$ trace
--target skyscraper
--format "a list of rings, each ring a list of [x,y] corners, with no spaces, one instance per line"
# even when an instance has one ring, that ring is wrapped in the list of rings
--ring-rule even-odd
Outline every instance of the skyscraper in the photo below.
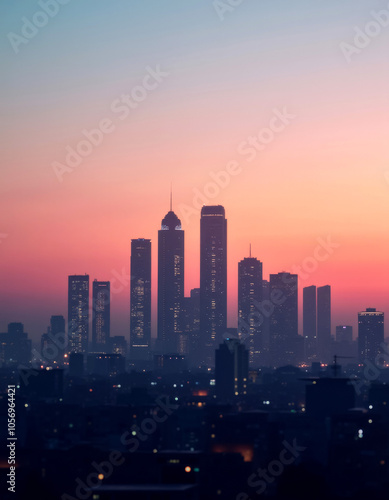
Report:
[[[331,355],[331,287],[328,285],[317,288],[317,329],[318,349],[320,360],[323,362],[329,362]]]
[[[316,286],[311,286],[303,288],[303,333],[305,349],[305,360],[313,360],[317,354],[317,313],[316,290]]]
[[[264,323],[263,316],[257,308],[262,300],[262,263],[257,259],[251,256],[250,250],[250,258],[245,258],[239,262],[238,267],[238,334],[242,341],[244,341],[249,351],[249,358],[250,364],[259,361],[263,346],[263,341],[262,336]]]
[[[151,331],[151,241],[148,239],[133,239],[131,242],[131,268],[130,272],[131,276],[131,307],[130,330],[130,356],[134,359],[146,359],[150,353]]]
[[[177,352],[181,324],[180,323],[180,315],[181,303],[184,296],[184,232],[181,226],[181,222],[171,208],[162,221],[161,228],[158,232],[158,342],[160,346],[165,353],[170,353]]]
[[[69,352],[82,353],[86,353],[88,349],[89,323],[89,275],[72,275],[68,277],[68,326]]]
[[[42,356],[47,363],[51,365],[62,365],[64,360],[64,355],[67,351],[67,337],[65,333],[65,318],[61,315],[53,315],[50,319],[50,325],[48,328],[47,333],[44,333],[41,338],[41,350]]]
[[[380,364],[383,362],[375,359],[383,351],[382,346],[384,342],[384,313],[378,311],[374,308],[366,308],[366,311],[358,312],[358,340],[359,360],[363,363],[369,361],[374,364]]]
[[[273,366],[280,366],[295,363],[297,346],[299,338],[298,333],[298,275],[285,272],[270,275],[270,297],[273,309],[270,316],[270,355]]]
[[[227,223],[224,206],[203,206],[201,211],[200,232],[200,328],[204,343],[208,363],[213,363],[213,351],[220,342],[227,326]]]
[[[218,397],[224,401],[230,401],[239,396],[243,396],[247,394],[248,366],[248,351],[243,344],[237,339],[226,338],[215,352],[215,370],[216,392]]]
[[[98,351],[107,352],[108,343],[110,336],[110,281],[100,281],[94,280],[92,287],[92,338],[93,348]]]

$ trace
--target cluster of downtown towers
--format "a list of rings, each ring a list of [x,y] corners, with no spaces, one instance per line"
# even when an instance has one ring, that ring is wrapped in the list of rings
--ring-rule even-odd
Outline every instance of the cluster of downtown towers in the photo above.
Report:
[[[303,299],[303,336],[298,334],[298,275],[285,272],[271,274],[268,281],[263,279],[261,261],[251,255],[238,263],[238,329],[227,328],[227,222],[224,206],[202,206],[200,224],[200,288],[191,289],[190,297],[184,297],[184,231],[176,214],[170,209],[162,221],[161,228],[158,233],[158,326],[156,343],[152,347],[151,328],[151,240],[140,238],[131,240],[130,298],[130,360],[149,360],[152,352],[167,355],[187,356],[193,365],[213,366],[215,349],[228,337],[238,337],[247,348],[251,365],[267,365],[280,366],[310,361],[329,362],[331,339],[331,289],[328,285],[320,287],[312,286],[304,288]],[[107,352],[110,335],[110,281],[93,281],[92,304],[92,345],[88,346],[89,326],[89,276],[69,276],[68,303],[68,332],[71,352]]]

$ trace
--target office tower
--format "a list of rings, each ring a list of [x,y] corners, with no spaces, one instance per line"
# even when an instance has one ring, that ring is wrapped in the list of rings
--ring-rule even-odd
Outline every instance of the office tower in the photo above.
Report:
[[[378,311],[374,308],[366,308],[366,311],[358,312],[358,339],[359,361],[363,363],[369,361],[374,364],[378,365],[382,364],[382,356],[376,359],[379,354],[383,352],[384,334],[384,313]]]
[[[126,340],[124,336],[114,336],[110,338],[109,345],[109,352],[115,354],[119,354],[126,358],[128,345]]]
[[[269,312],[270,316],[270,358],[273,366],[277,367],[289,364],[294,364],[296,360],[299,339],[298,332],[298,275],[285,272],[270,275],[270,294],[271,308]]]
[[[226,338],[215,352],[215,372],[216,394],[218,398],[224,401],[229,401],[238,396],[243,396],[247,394],[248,364],[248,351],[243,344],[237,339]]]
[[[131,306],[130,329],[130,358],[146,360],[150,353],[151,331],[151,240],[141,238],[131,240],[131,260],[130,264],[131,284]]]
[[[181,222],[171,208],[162,221],[161,228],[158,232],[158,343],[163,352],[168,353],[172,353],[177,352],[180,330],[180,311],[184,294],[184,232],[181,226]]]
[[[316,286],[303,287],[303,333],[305,348],[305,360],[313,361],[317,355],[317,313],[316,290]]]
[[[183,302],[183,306],[181,312],[181,326],[180,343],[179,354],[186,355],[192,364],[197,364],[200,362],[203,349],[200,342],[200,289],[196,288],[191,290],[189,297],[184,297]]]
[[[28,365],[31,359],[31,347],[32,349],[31,341],[28,337],[28,334],[24,330],[24,325],[21,323],[9,323],[8,326],[7,333],[0,333],[0,365]]]
[[[100,281],[94,280],[92,287],[92,341],[94,350],[103,352],[107,352],[107,346],[110,335],[110,281]]]
[[[68,322],[69,352],[80,353],[86,353],[88,349],[89,323],[89,275],[72,275],[68,277]]]
[[[345,342],[348,343],[352,343],[353,339],[353,330],[352,326],[340,325],[336,327],[336,342],[341,343]]]
[[[47,330],[47,333],[43,334],[41,338],[41,355],[46,364],[53,366],[55,365],[62,366],[64,359],[64,355],[67,351],[67,337],[65,333],[65,318],[61,315],[55,315],[50,317],[50,325]]]
[[[330,362],[331,354],[331,287],[328,285],[317,288],[317,329],[318,351],[319,357],[321,362]]]
[[[200,232],[200,328],[204,344],[207,364],[212,364],[214,358],[213,351],[220,342],[227,326],[227,222],[224,207],[219,206],[203,206],[201,211]]]
[[[251,365],[255,362],[259,363],[263,347],[262,333],[264,320],[262,312],[260,310],[260,304],[262,300],[262,263],[257,259],[251,256],[251,248],[250,251],[250,258],[245,258],[239,262],[238,267],[238,331],[239,337],[245,344],[249,351],[249,361]]]

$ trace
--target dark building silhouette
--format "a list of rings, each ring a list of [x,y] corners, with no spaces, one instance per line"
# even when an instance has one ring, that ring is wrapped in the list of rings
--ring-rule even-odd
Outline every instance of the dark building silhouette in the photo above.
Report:
[[[22,396],[34,399],[53,400],[51,399],[57,400],[63,396],[63,369],[47,369],[43,370],[25,369],[20,369],[20,392]]]
[[[180,329],[180,312],[184,295],[184,232],[181,226],[181,222],[171,209],[162,221],[161,228],[158,232],[158,339],[159,347],[166,353],[177,352]]]
[[[345,342],[350,344],[353,340],[353,327],[351,326],[343,325],[339,325],[337,326],[336,327],[336,342],[341,343]]]
[[[41,351],[42,357],[48,365],[62,365],[64,360],[64,355],[67,351],[67,337],[65,333],[65,318],[61,315],[55,315],[50,317],[50,325],[47,332],[41,336]]]
[[[131,244],[131,308],[130,331],[130,356],[134,359],[147,359],[150,353],[151,331],[151,241],[148,239],[132,239]]]
[[[320,378],[316,379],[312,379],[311,383],[306,386],[306,408],[307,414],[318,419],[323,419],[329,416],[345,412],[355,406],[355,391],[348,378]]]
[[[285,272],[270,275],[270,299],[271,303],[270,326],[270,358],[273,365],[277,367],[289,364],[294,364],[296,357],[296,350],[299,349],[298,343],[300,339],[298,335],[298,275]]]
[[[92,341],[94,349],[98,351],[106,352],[110,336],[110,281],[100,281],[94,280],[92,287]]]
[[[359,360],[363,363],[367,361],[377,364],[375,360],[378,355],[383,352],[382,345],[384,342],[384,313],[378,311],[374,308],[366,308],[366,311],[358,312],[358,342]],[[377,362],[381,365],[382,360]]]
[[[217,397],[224,401],[229,401],[238,396],[243,396],[247,394],[248,368],[248,362],[249,354],[243,343],[236,339],[227,338],[219,347],[215,353],[215,371],[216,393]]]
[[[224,206],[217,206],[203,206],[201,211],[200,232],[200,327],[204,345],[204,352],[207,363],[213,364],[213,350],[221,340],[227,326],[227,223]]]
[[[78,353],[74,352],[69,354],[69,375],[71,376],[78,377],[82,377],[84,374],[84,354],[82,353]]]
[[[179,344],[179,353],[190,356],[190,361],[196,364],[201,357],[202,348],[201,347],[199,334],[200,334],[200,288],[196,288],[191,290],[189,297],[184,297],[183,302],[183,306],[181,312],[181,330]]]
[[[125,371],[125,358],[120,354],[116,354],[97,353],[93,354],[89,354],[87,358],[87,370],[89,374],[97,375],[103,377],[113,377]]]
[[[317,288],[317,329],[318,349],[320,360],[323,362],[329,362],[331,355],[331,288],[328,284]]]
[[[86,353],[88,349],[89,325],[89,275],[72,275],[68,277],[68,326],[69,352]]]
[[[263,349],[263,316],[260,310],[260,304],[262,300],[262,263],[257,259],[251,256],[243,259],[238,265],[238,333],[241,339],[245,341],[245,344],[249,351],[249,360],[250,364],[259,362]]]
[[[110,338],[109,347],[109,352],[115,354],[119,354],[126,358],[128,345],[126,340],[124,336],[114,336]]]
[[[9,323],[8,326],[7,333],[0,333],[0,365],[7,365],[20,364],[25,365],[29,363],[31,359],[31,340],[28,339],[28,334],[24,330],[24,325],[21,323]]]
[[[303,334],[305,346],[305,359],[311,361],[317,357],[317,313],[316,290],[316,286],[313,285],[308,287],[303,288]]]

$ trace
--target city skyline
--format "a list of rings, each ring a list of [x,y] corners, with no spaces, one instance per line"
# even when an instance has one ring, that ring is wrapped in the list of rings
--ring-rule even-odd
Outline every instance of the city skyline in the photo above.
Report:
[[[149,7],[120,2],[115,10],[107,3],[94,10],[93,2],[87,0],[78,8],[71,1],[16,54],[6,34],[21,32],[23,16],[31,20],[38,6],[33,3],[2,5],[0,54],[6,69],[1,103],[5,117],[2,179],[4,216],[0,222],[2,277],[8,288],[1,291],[0,327],[20,317],[36,339],[46,327],[46,317],[66,313],[65,275],[88,273],[99,280],[112,280],[124,270],[128,275],[130,238],[152,238],[153,296],[156,290],[157,234],[160,217],[168,211],[168,192],[171,179],[174,187],[174,209],[186,233],[186,259],[185,294],[199,285],[199,218],[202,204],[222,204],[228,213],[229,231],[228,249],[229,325],[236,322],[237,263],[247,254],[248,243],[264,265],[264,276],[284,270],[291,272],[313,254],[320,238],[340,245],[300,285],[299,302],[303,286],[332,283],[335,323],[352,324],[356,332],[355,312],[372,306],[389,313],[386,298],[389,294],[389,272],[386,261],[389,250],[389,236],[380,223],[389,217],[389,178],[386,158],[388,69],[380,56],[386,48],[389,32],[386,28],[348,62],[340,45],[353,42],[355,26],[363,30],[373,18],[371,12],[383,10],[381,0],[330,1],[317,7],[307,0],[298,0],[293,5],[279,1],[238,5],[221,21],[211,2],[196,2],[186,10],[175,0],[164,6],[153,0]],[[51,164],[65,162],[68,147],[73,149],[106,118],[115,126],[81,163],[58,178]],[[120,335],[127,321],[128,292],[124,290],[112,296],[113,331]],[[144,79],[153,90],[135,107],[115,113],[122,96],[140,88]],[[249,144],[257,139],[269,140],[269,124],[275,127],[274,138],[258,150]],[[59,69],[46,63],[52,60],[72,61],[72,66]],[[75,45],[84,47],[89,57],[85,66],[85,54],[75,49]],[[104,50],[100,58],[92,49],[103,44]],[[70,44],[69,29],[77,35]],[[159,22],[151,22],[150,10]],[[153,302],[153,325],[157,306]],[[51,278],[40,284],[45,273]],[[16,58],[19,73],[13,71]]]
[[[299,285],[298,290],[298,333],[303,337],[304,330],[303,309],[304,303],[303,299],[304,289],[313,287],[324,289],[327,285],[318,283],[316,279],[321,265],[331,259],[331,255],[333,251],[331,239],[318,238],[313,254],[306,259],[307,264],[304,268],[304,258],[301,265],[293,265],[291,269],[302,271],[298,276]],[[110,279],[101,280],[101,282],[114,282],[110,299],[110,309],[114,311],[111,321],[113,325],[113,335],[124,335],[129,341],[130,323],[128,302],[126,306],[128,310],[122,311],[123,303],[118,310],[116,299],[127,294],[130,301],[130,270],[123,267],[119,270],[112,270]],[[158,297],[158,236],[154,242],[154,251],[157,255],[153,255],[152,239],[132,238],[132,242],[141,241],[151,241],[150,250],[152,276],[151,281],[151,338],[158,339],[158,316],[157,312]],[[332,322],[331,335],[335,336],[335,325],[350,324],[354,327],[354,339],[357,338],[358,312],[374,306],[378,310],[385,312],[385,307],[376,306],[378,302],[373,303],[367,299],[357,311],[352,311],[345,314],[334,299],[331,303],[331,308],[336,309],[337,315],[331,312]],[[228,279],[227,294],[228,301],[227,314],[227,327],[235,329],[238,325],[238,279],[232,279],[232,286],[229,279],[232,273],[227,264]],[[40,315],[39,323],[43,325],[43,330],[34,332],[28,325],[27,328],[34,342],[39,342],[40,336],[46,329],[48,323],[44,317]],[[58,307],[54,306],[54,311],[50,310],[48,317],[56,314],[68,316],[67,307],[60,311]],[[10,316],[9,320],[4,321],[3,331],[5,331],[8,324],[17,321],[29,325],[26,321]],[[185,297],[189,297],[191,290],[200,286],[200,275],[196,282],[198,286],[189,287],[185,283]],[[250,243],[250,250],[253,254],[253,259],[258,259],[261,263],[264,270],[267,264],[251,249],[252,245]],[[90,275],[95,282],[101,279],[90,273],[86,272],[72,275],[80,277]],[[200,252],[198,253],[199,262],[190,262],[188,268],[196,267],[200,270]],[[236,268],[236,277],[238,277],[239,262],[248,257],[244,255],[234,264]],[[263,272],[263,279],[269,278],[271,273]],[[282,266],[283,271],[276,270],[275,274],[288,271]],[[169,210],[167,217],[171,214],[177,218],[173,211]],[[129,264],[131,259],[131,247],[128,259]],[[92,326],[91,321],[89,327],[91,338]],[[311,272],[312,266],[319,269]],[[128,320],[123,320],[124,316],[128,316]],[[314,284],[306,286],[309,281]],[[332,293],[334,289],[329,284]],[[169,209],[173,208],[172,201]],[[158,230],[159,235],[164,231]],[[182,227],[182,234],[186,229]],[[63,291],[67,297],[67,291]],[[315,258],[316,253],[319,258]],[[92,293],[90,299],[92,303]],[[381,299],[381,304],[385,301]],[[89,312],[92,313],[92,307]],[[387,336],[387,330],[384,335]]]

